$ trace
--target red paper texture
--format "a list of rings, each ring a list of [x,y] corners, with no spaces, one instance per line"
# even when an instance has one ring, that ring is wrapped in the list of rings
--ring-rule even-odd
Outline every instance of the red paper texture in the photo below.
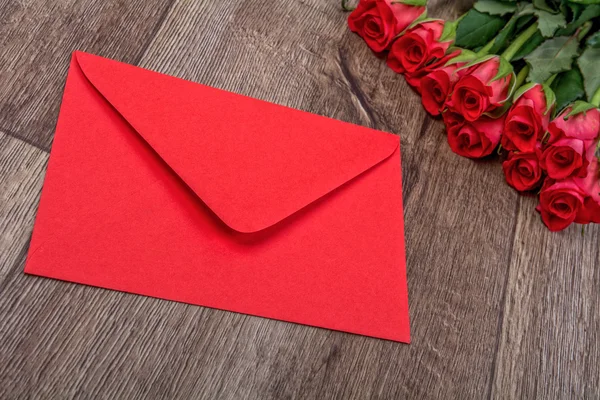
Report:
[[[409,333],[399,141],[397,136],[307,113],[175,78],[82,52],[73,53],[48,168],[25,269],[26,273],[160,298],[408,343]]]

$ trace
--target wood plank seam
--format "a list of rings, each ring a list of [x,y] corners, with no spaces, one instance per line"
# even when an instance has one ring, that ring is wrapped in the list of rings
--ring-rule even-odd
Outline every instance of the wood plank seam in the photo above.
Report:
[[[25,143],[42,151],[46,153],[50,153],[50,150],[21,135],[18,133],[2,127],[0,127],[0,132],[4,133],[9,136]]]
[[[517,238],[516,236],[519,223],[520,199],[520,195],[516,200],[515,215],[517,219],[515,222],[512,233],[512,242],[509,251],[510,256],[508,262],[499,312],[496,341],[495,346],[490,375],[490,379],[487,399],[492,399],[493,388],[497,371],[498,355],[500,348],[500,343],[502,339],[502,331],[504,326],[505,310],[507,299],[508,287],[510,276],[510,268],[514,257],[513,252]]]

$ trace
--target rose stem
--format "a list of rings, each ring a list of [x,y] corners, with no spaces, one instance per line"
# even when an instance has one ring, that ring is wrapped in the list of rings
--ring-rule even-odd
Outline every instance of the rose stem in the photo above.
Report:
[[[513,87],[517,88],[521,87],[525,80],[529,72],[529,66],[525,65],[519,72],[516,77],[515,86]]]
[[[538,24],[539,23],[535,22],[519,35],[509,46],[502,54],[501,57],[508,61],[511,61],[521,47],[534,35],[538,28]]]
[[[494,38],[477,52],[476,55],[478,57],[484,56],[488,54],[490,49],[491,49],[496,39],[497,38]]]
[[[559,74],[554,74],[543,83],[547,86],[550,87],[551,85],[558,75]]]
[[[576,36],[578,41],[582,41],[589,32],[592,27],[592,21],[587,21],[575,32],[574,36]]]
[[[594,105],[596,108],[600,107],[600,88],[598,88],[590,100],[590,104]]]

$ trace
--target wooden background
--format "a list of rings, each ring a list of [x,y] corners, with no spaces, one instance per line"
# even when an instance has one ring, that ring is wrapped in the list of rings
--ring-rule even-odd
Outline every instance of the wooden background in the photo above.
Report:
[[[595,225],[582,236],[579,226],[557,234],[548,232],[535,212],[536,199],[519,196],[505,184],[497,160],[475,162],[453,155],[445,142],[442,123],[425,115],[417,95],[355,36],[348,31],[338,0],[223,0],[219,1],[165,0],[0,0],[0,399],[35,398],[248,398],[252,399],[311,398],[446,398],[600,398],[600,229]],[[402,142],[408,276],[413,343],[408,345],[27,276],[22,272],[52,139],[70,54],[75,48],[210,85],[327,116],[400,134]],[[454,0],[430,0],[430,16],[453,17],[458,14]]]

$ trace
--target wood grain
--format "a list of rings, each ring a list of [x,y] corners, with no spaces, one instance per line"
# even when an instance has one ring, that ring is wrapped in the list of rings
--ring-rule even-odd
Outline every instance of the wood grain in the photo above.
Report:
[[[0,134],[0,224],[2,261],[0,275],[0,398],[142,398],[309,399],[362,398],[599,398],[599,273],[598,227],[593,227],[582,237],[575,227],[558,235],[546,231],[534,210],[535,199],[519,197],[505,185],[499,164],[494,160],[474,162],[453,155],[445,141],[442,123],[425,115],[417,95],[354,35],[348,31],[337,1],[320,0],[242,1],[119,1],[0,2],[0,33],[8,46],[0,48],[0,62],[10,61],[0,80],[0,120],[15,138]],[[410,346],[380,340],[28,276],[22,270],[47,155],[35,147],[49,148],[67,65],[69,46],[91,51],[162,72],[315,113],[396,133],[401,136],[408,275],[413,342]],[[456,17],[461,3],[429,0],[431,17]]]
[[[580,226],[573,226],[558,234],[549,232],[540,224],[538,215],[534,212],[535,202],[532,198],[521,197],[519,204],[519,215],[514,246],[512,254],[502,328],[502,333],[495,371],[493,398],[600,398],[600,267],[600,226],[588,226],[582,236]]]
[[[83,50],[136,63],[168,10],[171,0],[133,0],[129,1],[113,0],[40,0],[0,0],[0,128],[48,151],[52,139],[70,55],[75,50]]]
[[[24,256],[25,246],[29,239],[33,224],[43,180],[48,155],[44,152],[21,141],[11,137],[0,131],[0,255],[0,287],[3,287],[3,282],[8,274],[16,272],[15,264]]]

